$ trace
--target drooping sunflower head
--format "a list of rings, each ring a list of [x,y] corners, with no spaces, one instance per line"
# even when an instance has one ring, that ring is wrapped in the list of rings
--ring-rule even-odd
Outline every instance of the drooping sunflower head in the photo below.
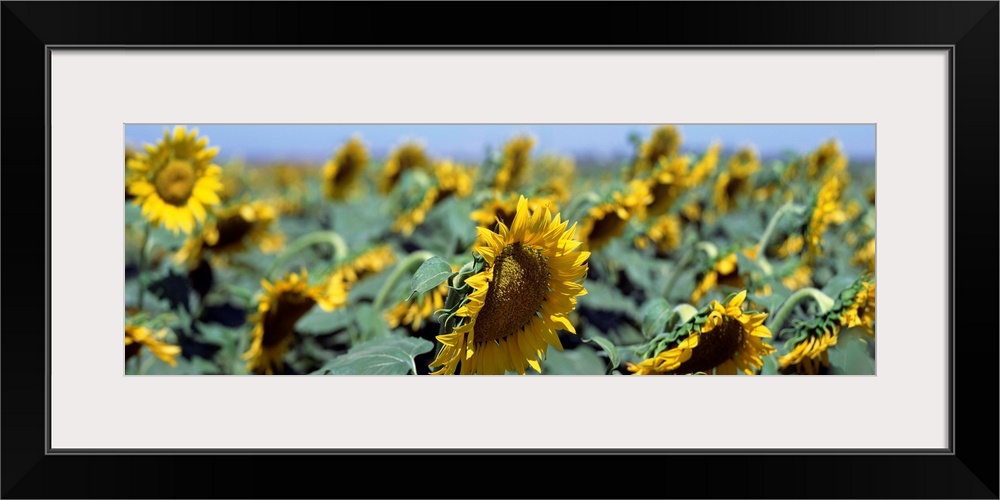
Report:
[[[595,205],[590,208],[581,224],[580,237],[586,250],[598,250],[614,239],[622,235],[630,220],[646,206],[652,199],[647,183],[640,180],[633,180],[624,189],[613,191],[609,199]]]
[[[393,223],[392,231],[407,236],[411,235],[418,226],[423,223],[427,215],[434,206],[438,199],[439,193],[436,187],[430,187],[425,190],[419,200],[413,205],[403,210]]]
[[[396,262],[397,257],[391,246],[387,245],[379,245],[366,250],[354,257],[349,259],[335,269],[334,273],[340,275],[345,285],[350,286],[356,282],[373,275],[380,273]]]
[[[643,234],[636,238],[635,243],[640,248],[644,248],[650,243],[654,245],[660,254],[665,254],[677,249],[680,245],[682,236],[681,231],[681,221],[679,217],[675,215],[670,214],[659,217],[655,220]]]
[[[690,159],[685,156],[675,156],[670,159],[663,157],[646,181],[651,201],[640,212],[640,217],[644,218],[647,214],[652,216],[661,215],[667,212],[688,184],[687,178]]]
[[[576,225],[567,228],[568,221],[562,221],[559,213],[553,218],[548,208],[529,213],[528,201],[520,196],[514,219],[509,227],[500,222],[498,232],[482,227],[478,228],[479,238],[475,250],[480,270],[463,281],[470,291],[454,314],[459,323],[452,331],[436,337],[443,346],[430,368],[440,367],[433,374],[502,374],[510,370],[522,375],[529,366],[538,372],[549,345],[562,349],[556,330],[563,330],[576,334],[567,316],[575,309],[577,297],[586,294],[583,283],[588,267],[589,252],[579,250],[581,242],[575,239]]]
[[[358,137],[353,137],[337,151],[334,157],[325,164],[323,170],[323,187],[326,198],[333,200],[344,200],[354,187],[356,179],[360,176],[369,163],[369,155],[366,147]]]
[[[206,207],[221,203],[218,193],[224,188],[220,180],[221,168],[212,162],[218,151],[218,147],[208,148],[208,137],[199,138],[197,129],[188,132],[184,126],[177,126],[173,132],[165,131],[164,136],[156,145],[145,145],[145,151],[129,161],[126,166],[134,173],[128,177],[128,192],[135,197],[133,202],[142,208],[143,215],[153,224],[162,225],[176,234],[180,231],[190,234],[193,230],[196,222],[204,222],[206,215]]]
[[[875,283],[860,280],[852,286],[844,290],[839,297],[841,305],[838,316],[841,326],[847,328],[860,327],[871,336],[875,335]]]
[[[387,194],[391,192],[403,174],[410,169],[429,166],[430,162],[424,148],[420,143],[414,142],[407,142],[400,146],[391,153],[389,158],[385,163],[379,183],[379,192],[383,194]]]
[[[143,346],[152,354],[165,363],[174,366],[178,365],[175,358],[181,353],[181,347],[167,343],[164,339],[169,331],[166,327],[155,332],[150,328],[136,324],[125,323],[125,362],[139,353]]]
[[[535,146],[535,139],[529,136],[519,136],[508,141],[504,147],[503,161],[496,174],[493,185],[497,189],[503,192],[519,189],[528,172],[531,149]]]
[[[243,357],[247,362],[247,369],[259,374],[273,374],[282,370],[283,364],[283,357],[294,337],[294,325],[316,305],[328,312],[344,305],[347,299],[346,287],[338,276],[334,275],[325,283],[309,285],[307,272],[303,269],[300,274],[292,273],[272,283],[265,279],[260,282],[265,292],[257,296],[258,304],[257,311],[251,316],[250,321],[253,326],[251,345]]]
[[[459,198],[463,198],[468,196],[472,193],[476,170],[460,164],[454,163],[448,160],[435,162],[432,168],[432,174],[436,182],[438,193],[435,203],[438,203],[452,196]]]
[[[807,255],[810,259],[823,254],[822,245],[823,235],[830,225],[843,223],[846,219],[845,213],[841,208],[841,200],[844,187],[839,176],[829,176],[815,195],[810,215],[804,235],[807,251]]]
[[[827,350],[837,344],[839,334],[843,329],[858,327],[868,335],[874,338],[875,292],[875,284],[859,279],[840,293],[829,310],[808,321],[794,320],[791,329],[791,337],[786,343],[787,353],[779,358],[779,367],[784,373],[819,374],[830,365]]]
[[[284,235],[276,230],[277,210],[269,204],[259,201],[241,203],[215,211],[215,217],[207,222],[200,233],[187,239],[184,245],[175,255],[174,259],[176,263],[186,262],[191,266],[197,265],[206,251],[224,260],[230,255],[241,252],[255,246],[265,253],[274,253],[284,246]]]
[[[713,301],[690,318],[670,331],[655,337],[641,350],[649,357],[637,364],[627,363],[627,370],[636,375],[705,373],[736,375],[739,370],[748,375],[755,375],[763,365],[763,357],[775,352],[774,348],[763,340],[772,337],[770,330],[763,324],[768,314],[754,311],[743,312],[742,308],[747,292],[744,290],[727,298],[725,307],[719,301]]]

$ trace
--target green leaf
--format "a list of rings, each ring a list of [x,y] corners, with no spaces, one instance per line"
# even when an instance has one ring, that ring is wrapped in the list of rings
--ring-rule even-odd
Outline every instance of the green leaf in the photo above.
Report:
[[[589,343],[597,343],[608,355],[610,363],[606,371],[609,375],[613,370],[619,366],[620,362],[620,357],[616,346],[609,340],[600,336],[595,335],[588,338],[584,338],[583,341]]]
[[[829,349],[829,358],[831,365],[830,373],[842,375],[876,375],[876,370],[875,360],[870,351],[870,345],[873,341],[864,334],[860,328],[851,328],[840,332],[837,345]]]
[[[658,297],[646,302],[642,308],[642,333],[645,338],[649,339],[663,331],[672,312],[667,301],[662,298]]]
[[[606,371],[604,362],[593,349],[582,348],[560,351],[554,348],[549,348],[546,359],[540,364],[544,375],[604,375]]]
[[[435,288],[449,278],[453,273],[451,266],[446,260],[438,256],[434,256],[424,261],[414,274],[411,280],[411,289],[413,294],[418,294],[426,292]]]
[[[428,352],[435,346],[432,342],[420,338],[406,337],[382,337],[358,345],[352,348],[345,354],[337,357],[313,374],[350,375],[405,375],[415,369],[415,357]]]
[[[345,328],[351,323],[352,318],[346,309],[341,308],[330,312],[324,311],[318,307],[314,307],[296,323],[295,330],[300,333],[308,335],[321,335],[333,333]]]

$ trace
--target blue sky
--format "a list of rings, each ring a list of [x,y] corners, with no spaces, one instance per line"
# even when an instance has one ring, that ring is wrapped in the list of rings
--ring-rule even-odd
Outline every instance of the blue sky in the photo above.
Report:
[[[375,156],[380,157],[405,140],[414,139],[423,142],[432,156],[469,161],[480,160],[487,146],[498,147],[516,134],[529,133],[537,139],[535,152],[602,157],[627,156],[633,151],[627,137],[634,131],[646,138],[657,125],[307,125],[181,124],[198,128],[201,134],[208,136],[211,145],[220,147],[219,161],[236,157],[254,162],[279,161],[322,161],[330,157],[339,146],[354,134],[359,135]],[[677,125],[682,137],[682,150],[702,151],[713,141],[720,141],[726,150],[753,144],[764,157],[790,150],[806,153],[832,137],[839,139],[847,155],[855,161],[872,161],[875,155],[875,125]],[[164,128],[175,124],[125,125],[125,144],[133,146],[154,142],[162,136]]]

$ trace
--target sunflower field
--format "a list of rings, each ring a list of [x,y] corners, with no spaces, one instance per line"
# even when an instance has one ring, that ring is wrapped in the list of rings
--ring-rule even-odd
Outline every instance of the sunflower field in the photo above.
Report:
[[[633,153],[616,161],[577,163],[572,157],[537,153],[537,139],[529,135],[504,138],[474,163],[433,157],[420,142],[405,142],[377,157],[360,136],[332,145],[325,164],[253,164],[238,160],[216,161],[226,144],[214,144],[196,129],[174,125],[156,143],[125,149],[124,270],[125,374],[130,375],[212,374],[229,375],[429,375],[502,374],[593,375],[727,374],[766,375],[875,374],[875,165],[851,163],[837,139],[814,145],[812,150],[762,158],[752,146],[726,150],[718,142],[702,150],[686,149],[678,127],[658,126],[647,136],[622,137]]]

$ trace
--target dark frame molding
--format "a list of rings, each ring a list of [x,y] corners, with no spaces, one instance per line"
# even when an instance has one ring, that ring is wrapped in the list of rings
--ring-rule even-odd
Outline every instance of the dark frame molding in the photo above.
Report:
[[[939,47],[950,52],[951,94],[950,310],[952,319],[951,444],[948,450],[898,451],[833,450],[799,453],[794,450],[644,453],[628,450],[549,450],[545,452],[486,450],[465,454],[478,463],[498,466],[498,473],[546,471],[568,497],[799,497],[998,498],[996,381],[998,342],[995,321],[979,304],[996,304],[993,284],[955,277],[996,276],[982,271],[986,262],[995,262],[991,247],[998,234],[985,214],[996,214],[999,137],[1000,2],[752,2],[559,4],[555,10],[571,8],[575,20],[591,20],[600,30],[565,25],[568,21],[520,4],[419,4],[287,2],[2,2],[3,136],[2,164],[7,167],[8,243],[2,251],[19,268],[45,269],[45,280],[19,280],[17,292],[6,296],[8,333],[2,340],[2,497],[9,498],[60,497],[293,497],[359,495],[349,481],[314,477],[304,471],[328,466],[331,477],[344,478],[347,466],[391,471],[391,480],[363,491],[379,497],[454,496],[525,497],[520,478],[494,479],[474,490],[485,475],[437,468],[463,463],[440,450],[377,452],[359,449],[349,456],[291,450],[253,452],[241,450],[72,453],[50,449],[48,437],[49,227],[48,61],[51,51],[85,48],[272,48],[463,48],[556,48],[593,50],[695,48],[905,49]],[[620,466],[627,481],[582,476],[594,464],[607,471]],[[960,255],[955,221],[966,221],[966,229]],[[440,476],[448,475],[449,488],[436,486]],[[468,26],[455,26],[453,19],[469,18]],[[686,480],[693,464],[697,481]],[[954,341],[959,330],[970,338]],[[416,454],[436,455],[417,461]]]

